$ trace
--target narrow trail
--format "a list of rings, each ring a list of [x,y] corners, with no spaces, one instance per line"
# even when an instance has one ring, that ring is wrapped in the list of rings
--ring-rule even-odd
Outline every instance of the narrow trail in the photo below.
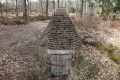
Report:
[[[40,36],[42,32],[43,32],[47,25],[49,21],[43,21],[41,22],[33,22],[27,25],[21,25],[7,26],[1,26],[0,29],[0,44],[1,42],[0,47],[0,53],[4,53],[12,47],[17,46],[22,46],[29,43],[30,42],[31,42],[35,41],[37,36]]]
[[[33,42],[37,42],[35,41],[38,40],[38,36],[39,38],[46,27],[48,25],[49,21],[39,21],[37,22],[33,22],[29,24],[25,25],[6,26],[0,26],[0,80],[15,80],[13,79],[20,80],[40,80],[38,79],[39,75],[36,79],[36,73],[40,71],[38,68],[37,61],[35,60],[37,60],[36,56],[38,56],[39,52],[39,48],[38,46],[39,44]],[[41,51],[40,51],[41,53],[43,52]]]

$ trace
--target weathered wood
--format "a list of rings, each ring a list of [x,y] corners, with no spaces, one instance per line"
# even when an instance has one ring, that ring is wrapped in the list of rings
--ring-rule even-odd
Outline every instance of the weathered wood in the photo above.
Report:
[[[49,50],[46,52],[50,55],[51,53],[51,61],[50,65],[51,67],[51,71],[53,75],[67,75],[68,74],[71,67],[72,59],[72,54],[73,54],[76,52],[72,50]],[[52,55],[55,54],[57,55]]]

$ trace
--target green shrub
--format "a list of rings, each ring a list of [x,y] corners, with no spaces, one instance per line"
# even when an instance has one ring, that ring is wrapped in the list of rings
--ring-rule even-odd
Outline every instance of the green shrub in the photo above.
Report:
[[[75,11],[75,8],[71,7],[68,11],[70,13],[75,13],[76,9]]]

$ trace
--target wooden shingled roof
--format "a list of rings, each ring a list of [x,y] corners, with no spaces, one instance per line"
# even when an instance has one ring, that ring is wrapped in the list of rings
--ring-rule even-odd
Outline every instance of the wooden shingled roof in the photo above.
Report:
[[[80,39],[74,26],[72,23],[72,22],[69,17],[65,9],[58,9],[52,18],[47,27],[45,31],[46,34],[44,35],[47,35],[47,39],[49,39],[47,41],[48,49],[57,50],[69,50],[78,48],[81,44],[80,43]]]

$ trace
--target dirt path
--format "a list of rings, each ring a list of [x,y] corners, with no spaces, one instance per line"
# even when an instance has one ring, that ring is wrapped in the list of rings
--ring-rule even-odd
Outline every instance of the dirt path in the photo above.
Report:
[[[8,26],[10,27],[6,26],[1,26],[0,29],[0,53],[4,53],[10,49],[11,47],[15,46],[19,46],[19,47],[29,43],[30,42],[32,42],[36,40],[36,36],[42,35],[39,33],[42,33],[47,25],[49,21],[44,21],[42,22],[34,22],[27,25],[22,25]]]
[[[49,21],[43,21],[41,22],[33,22],[27,25],[23,25],[7,26],[0,26],[0,80],[37,80],[41,80],[42,77],[39,78],[41,79],[37,79],[40,77],[38,76],[42,76],[42,72],[40,68],[39,67],[41,63],[38,62],[40,62],[39,58],[40,59],[38,55],[42,53],[43,53],[44,50],[41,50],[39,53],[39,44],[37,43],[39,39],[38,36],[39,38],[46,27],[48,25]]]

